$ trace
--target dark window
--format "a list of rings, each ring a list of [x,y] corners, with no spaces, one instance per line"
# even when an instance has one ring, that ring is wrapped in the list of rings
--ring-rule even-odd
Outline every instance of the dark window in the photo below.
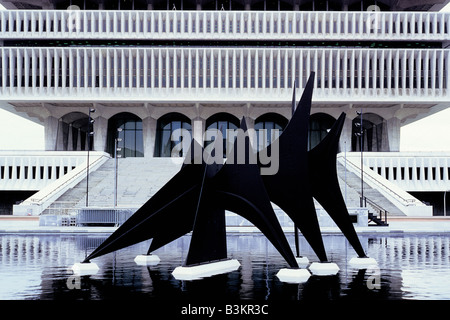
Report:
[[[259,151],[266,147],[274,141],[282,132],[285,128],[289,120],[278,114],[274,113],[269,113],[261,116],[255,120],[255,129],[257,137],[257,150]]]
[[[122,157],[144,157],[143,142],[143,135],[142,120],[134,114],[128,113],[120,113],[111,118],[108,123],[108,150],[112,156],[114,156],[115,140],[118,137],[117,146],[121,150],[116,153]],[[121,128],[121,132],[117,130]]]
[[[318,113],[310,116],[309,127],[308,150],[312,149],[322,141],[328,133],[331,128],[336,120],[331,116],[327,114],[323,113]]]
[[[175,130],[179,129],[183,129],[188,130],[190,135],[192,131],[191,127],[191,123],[190,119],[183,115],[178,113],[170,113],[158,119],[157,128],[155,151],[155,157],[162,157],[181,156],[189,150],[183,150],[181,147],[182,137],[178,140],[172,141],[172,134]],[[178,150],[177,146],[180,147]]]
[[[232,148],[232,144],[234,143],[234,139],[230,136],[229,137],[230,130],[236,130],[239,126],[239,119],[232,115],[227,113],[217,113],[209,118],[206,122],[206,130],[218,130],[222,133],[223,141],[223,154],[225,158],[228,150],[230,152],[229,148]],[[205,140],[204,147],[207,148],[215,139],[211,140]]]

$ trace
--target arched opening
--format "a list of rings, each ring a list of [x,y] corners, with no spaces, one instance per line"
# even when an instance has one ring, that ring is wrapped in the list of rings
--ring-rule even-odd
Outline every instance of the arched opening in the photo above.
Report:
[[[330,130],[334,123],[335,123],[336,119],[330,115],[323,113],[315,113],[310,116],[309,123],[308,146],[308,150],[312,149],[316,146],[323,140]]]
[[[182,136],[178,140],[172,141],[172,134],[175,130],[179,129],[183,129],[188,130],[191,135],[192,131],[191,123],[190,119],[186,116],[182,114],[178,113],[170,113],[165,115],[158,119],[157,124],[157,128],[155,148],[155,157],[160,157],[183,156],[183,152],[185,153],[188,151],[181,148],[175,152],[173,152],[175,147],[182,142]]]
[[[64,151],[82,151],[87,150],[89,144],[90,150],[93,150],[93,136],[88,135],[89,128],[89,116],[81,112],[72,112],[61,117],[58,129],[57,138],[57,150]],[[89,143],[87,142],[88,136],[90,139]],[[91,126],[90,130],[92,130]]]
[[[114,157],[115,139],[118,138],[117,146],[121,150],[117,152],[123,157],[144,157],[143,142],[143,135],[142,120],[137,116],[131,113],[125,112],[117,114],[108,120],[108,126],[107,149],[110,154]]]
[[[257,142],[257,152],[263,149],[272,143],[276,139],[280,136],[283,130],[284,130],[288,123],[287,119],[281,115],[276,113],[267,113],[262,115],[255,120],[254,128],[256,132]]]
[[[223,140],[223,155],[225,158],[228,150],[233,147],[234,139],[229,134],[229,130],[235,130],[239,128],[240,124],[238,118],[230,114],[226,113],[218,113],[213,115],[206,120],[206,131],[211,130],[217,130],[221,131]],[[204,143],[204,147],[207,148],[216,138],[210,141],[207,135]]]
[[[356,117],[352,122],[352,151],[369,151],[378,152],[383,151],[383,138],[384,120],[381,116],[371,113],[363,113],[362,130],[361,129],[361,120],[360,116]],[[360,147],[362,142],[362,148]]]

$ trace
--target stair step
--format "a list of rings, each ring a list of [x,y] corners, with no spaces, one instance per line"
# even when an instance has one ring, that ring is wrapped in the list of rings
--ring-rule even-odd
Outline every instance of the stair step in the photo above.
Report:
[[[138,207],[145,203],[152,196],[180,170],[181,162],[177,163],[168,158],[125,158],[118,160],[118,168],[117,177],[118,181],[117,200],[119,205],[123,204],[131,206]],[[112,206],[114,197],[115,167],[115,159],[109,159],[99,168],[91,173],[89,177],[89,204],[95,206]],[[345,168],[342,164],[338,163],[337,169],[340,187],[348,207],[357,207],[360,203],[360,197],[359,192],[361,183],[359,177],[349,171],[345,172]],[[389,215],[403,215],[398,209],[378,192],[366,184],[364,184],[364,194],[370,199],[389,212]],[[79,183],[60,197],[57,201],[73,202],[77,202],[83,207],[86,195],[86,178]],[[370,213],[377,213],[375,209],[368,205]]]
[[[118,160],[118,168],[117,177],[118,181],[117,200],[119,205],[122,204],[138,207],[142,205],[179,171],[182,162],[176,163],[168,158],[126,158]],[[94,206],[112,206],[114,201],[115,163],[116,159],[110,159],[95,171],[91,172],[89,178],[89,205]],[[62,195],[57,201],[60,202],[69,202],[78,203],[80,207],[85,205],[86,189],[86,178]]]
[[[338,162],[337,166],[338,176],[342,184],[347,184],[347,190],[351,189],[351,196],[353,198],[349,201],[356,202],[358,207],[360,204],[360,200],[361,180],[359,176],[349,171],[345,172],[345,166]],[[404,215],[400,210],[381,194],[378,190],[371,188],[368,184],[364,182],[364,196],[372,201],[382,208],[387,211],[389,216],[399,215],[404,216]],[[369,208],[369,212],[376,213],[379,211],[368,203],[367,206]],[[349,206],[348,202],[346,206]]]

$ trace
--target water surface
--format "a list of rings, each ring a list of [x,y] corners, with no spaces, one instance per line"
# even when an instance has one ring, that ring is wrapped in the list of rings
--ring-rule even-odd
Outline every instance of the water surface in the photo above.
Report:
[[[224,299],[291,300],[322,299],[450,299],[450,235],[359,236],[368,256],[377,259],[378,265],[361,271],[353,268],[347,263],[355,253],[342,235],[325,235],[324,240],[329,259],[339,265],[340,271],[337,275],[323,277],[313,276],[304,284],[289,284],[280,282],[275,275],[280,268],[289,267],[271,244],[261,234],[227,235],[229,257],[239,260],[241,267],[234,272],[194,281],[181,281],[174,279],[171,273],[176,267],[182,265],[189,246],[190,236],[185,236],[160,249],[156,252],[162,260],[157,266],[139,266],[134,263],[134,257],[147,251],[150,240],[95,259],[101,270],[95,275],[74,278],[69,266],[81,261],[107,237],[105,236],[69,235],[6,235],[0,235],[0,299],[14,300],[31,299],[68,299],[85,300],[118,299]],[[309,246],[301,237],[301,252],[312,261],[318,261]],[[294,237],[288,234],[288,239],[293,249]],[[380,285],[371,288],[369,283]]]

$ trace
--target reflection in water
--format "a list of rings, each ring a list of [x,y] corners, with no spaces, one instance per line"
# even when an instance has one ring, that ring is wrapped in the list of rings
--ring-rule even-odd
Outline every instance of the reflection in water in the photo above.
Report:
[[[67,235],[0,235],[0,299],[146,299],[150,298],[173,299],[201,299],[226,300],[241,299],[274,300],[349,299],[450,299],[450,281],[448,275],[450,271],[450,236],[398,236],[394,237],[376,236],[362,236],[361,240],[368,255],[378,260],[378,267],[359,270],[352,269],[347,262],[356,255],[343,236],[337,235],[323,236],[330,260],[339,264],[340,271],[337,275],[324,277],[312,276],[304,284],[288,284],[280,282],[275,275],[280,268],[288,267],[286,263],[264,236],[258,234],[232,235],[227,236],[229,257],[240,260],[241,267],[234,272],[194,281],[178,281],[172,277],[171,272],[184,261],[189,245],[190,235],[183,237],[158,250],[161,261],[157,266],[139,266],[134,263],[134,256],[146,252],[149,241],[94,259],[101,269],[95,276],[85,276],[75,279],[69,268],[73,263],[81,261],[107,237],[105,236]],[[301,253],[314,262],[316,257],[306,241],[301,238]],[[287,237],[293,248],[293,236]]]

